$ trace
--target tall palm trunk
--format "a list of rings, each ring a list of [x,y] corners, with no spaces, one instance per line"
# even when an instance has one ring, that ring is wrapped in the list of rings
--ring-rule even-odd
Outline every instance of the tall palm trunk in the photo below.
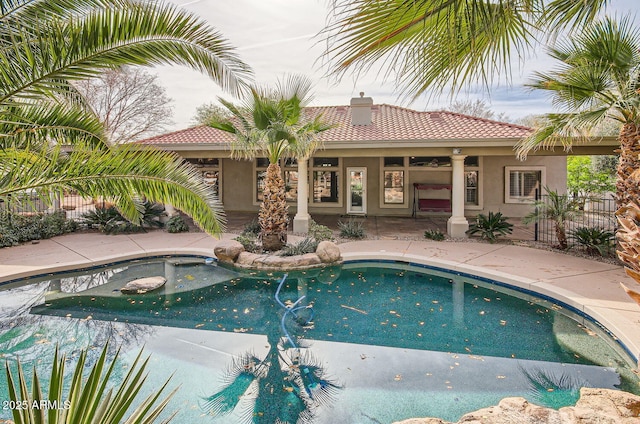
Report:
[[[263,194],[263,200],[261,204],[258,218],[261,229],[262,244],[264,249],[270,251],[280,250],[284,245],[287,239],[286,233],[289,219],[288,214],[288,206],[286,201],[285,188],[284,182],[281,176],[281,167],[276,163],[270,163],[266,171],[265,186]]]
[[[622,128],[619,137],[620,144],[619,155],[619,161],[617,169],[617,204],[618,208],[626,206],[632,202],[640,206],[640,194],[639,177],[632,175],[639,172],[640,168],[640,125],[633,123],[625,123]]]
[[[620,155],[617,173],[617,194],[618,210],[616,214],[620,227],[616,234],[619,244],[617,252],[618,258],[624,263],[627,274],[640,284],[640,192],[639,188],[640,182],[640,126],[632,123],[626,123],[620,131]],[[640,305],[640,293],[623,285],[628,294]]]
[[[565,250],[568,248],[568,244],[565,227],[564,223],[565,222],[556,220],[554,224],[555,233],[558,240],[559,247],[561,250]]]

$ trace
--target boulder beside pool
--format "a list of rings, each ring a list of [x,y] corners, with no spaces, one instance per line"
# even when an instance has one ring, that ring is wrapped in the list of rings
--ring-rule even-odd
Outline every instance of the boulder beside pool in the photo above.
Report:
[[[154,276],[152,277],[146,277],[133,280],[129,282],[123,287],[119,290],[124,294],[143,294],[157,289],[165,285],[166,281],[166,278],[161,276]]]

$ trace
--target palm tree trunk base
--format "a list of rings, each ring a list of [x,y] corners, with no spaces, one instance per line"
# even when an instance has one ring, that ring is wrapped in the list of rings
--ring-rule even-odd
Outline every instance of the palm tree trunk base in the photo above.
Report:
[[[282,249],[286,243],[287,239],[287,233],[269,233],[267,234],[262,234],[261,236],[263,249],[267,251],[276,251]]]

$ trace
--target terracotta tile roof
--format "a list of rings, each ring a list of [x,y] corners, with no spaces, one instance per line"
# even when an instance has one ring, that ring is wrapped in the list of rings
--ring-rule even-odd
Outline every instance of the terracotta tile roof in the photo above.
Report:
[[[311,114],[322,113],[325,121],[332,123],[336,127],[320,134],[320,139],[325,142],[359,142],[376,141],[380,142],[409,141],[484,140],[519,139],[528,135],[532,130],[526,127],[446,111],[422,112],[390,105],[382,104],[372,106],[372,124],[364,126],[355,126],[351,124],[351,106],[308,107],[307,111]],[[224,143],[229,142],[233,139],[228,133],[205,126],[198,126],[153,137],[137,142],[143,144],[177,144]]]

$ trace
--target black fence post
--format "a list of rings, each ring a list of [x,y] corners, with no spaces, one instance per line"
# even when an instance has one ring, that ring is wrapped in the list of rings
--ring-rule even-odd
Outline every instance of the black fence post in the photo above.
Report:
[[[539,241],[539,219],[538,217],[535,221],[534,226],[534,241]],[[535,191],[535,202],[536,200],[535,213],[537,217],[538,212],[538,208],[537,203],[540,199],[539,194],[540,196],[539,189],[540,188],[536,188]]]

